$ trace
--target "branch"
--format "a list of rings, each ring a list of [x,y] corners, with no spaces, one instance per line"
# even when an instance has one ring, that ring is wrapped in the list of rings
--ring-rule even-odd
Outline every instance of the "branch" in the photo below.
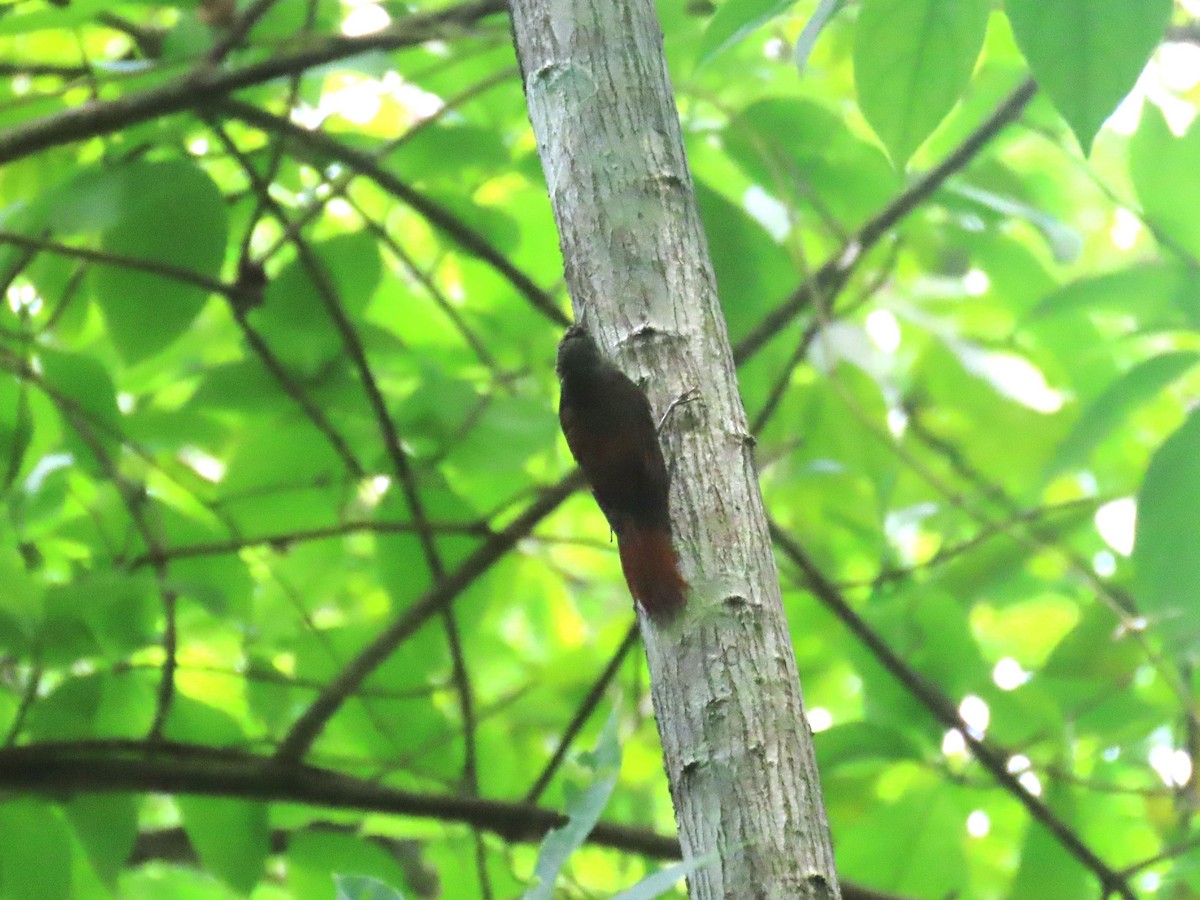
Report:
[[[208,292],[231,297],[239,292],[236,286],[227,284],[187,268],[136,257],[131,257],[83,247],[76,247],[41,238],[36,238],[5,230],[0,230],[0,244],[10,244],[35,252],[46,252],[90,262],[141,271],[195,286]]]
[[[0,749],[0,789],[60,798],[67,792],[142,792],[234,797],[249,800],[276,801],[434,818],[441,821],[462,823],[495,833],[511,841],[538,841],[549,830],[567,823],[566,815],[534,805],[446,795],[430,795],[395,789],[329,770],[241,752],[181,744],[146,745],[135,742],[83,743],[43,743]],[[592,844],[664,858],[678,858],[680,853],[676,839],[633,827],[600,822],[589,837]]]
[[[64,64],[35,60],[29,60],[21,62],[0,62],[0,77],[12,78],[21,76],[36,77],[43,77],[48,76],[68,79],[81,77],[91,74],[91,70],[88,66]]]
[[[204,65],[217,67],[231,51],[237,47],[255,25],[270,9],[279,0],[255,0],[252,4],[240,15],[222,38],[214,44],[207,56]]]
[[[496,834],[510,842],[533,842],[569,821],[562,813],[532,804],[404,791],[313,766],[281,763],[272,758],[205,746],[166,742],[152,745],[129,741],[69,743],[50,742],[0,749],[0,789],[41,795],[52,800],[61,800],[64,794],[128,792],[185,794],[305,804],[330,808],[369,811],[461,823]],[[665,860],[680,859],[680,847],[676,838],[633,826],[599,822],[587,837],[588,844]],[[140,864],[157,858],[184,863],[196,859],[182,829],[164,829],[140,833],[129,863]],[[899,896],[843,884],[844,900],[905,900]],[[386,837],[363,833],[354,826],[317,822],[306,828],[345,830],[370,841],[389,841]],[[289,831],[272,832],[271,852],[285,853]]]
[[[203,542],[172,547],[160,547],[157,552],[148,551],[130,561],[130,568],[138,568],[159,560],[173,560],[235,553],[252,546],[269,545],[278,548],[301,542],[319,540],[362,532],[387,534],[414,532],[417,526],[409,522],[369,521],[355,521],[321,527],[234,538],[222,541]],[[489,537],[495,534],[485,523],[451,523],[431,522],[426,525],[434,533]]]
[[[998,521],[985,521],[975,534],[957,543],[944,546],[924,561],[911,566],[882,568],[874,577],[855,582],[841,582],[838,587],[845,589],[870,587],[874,588],[893,582],[911,578],[918,572],[936,568],[972,551],[998,537],[1011,536],[1018,525],[1034,524],[1060,515],[1099,507],[1108,501],[1101,497],[1082,497],[1055,504],[1019,510],[1009,519]]]

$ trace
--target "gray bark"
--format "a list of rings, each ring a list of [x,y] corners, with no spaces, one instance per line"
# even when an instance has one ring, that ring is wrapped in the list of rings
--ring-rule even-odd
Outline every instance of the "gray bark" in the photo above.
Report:
[[[701,400],[676,409],[661,436],[672,473],[672,517],[683,570],[692,587],[684,614],[669,627],[642,620],[654,704],[685,859],[717,850],[719,860],[700,869],[689,880],[693,898],[833,898],[839,895],[818,778],[753,459],[753,445],[737,388],[734,366],[662,51],[662,36],[651,0],[511,0],[514,33],[527,100],[558,228],[576,318],[587,323],[604,349],[635,379],[641,377],[656,411],[690,388],[700,389]]]

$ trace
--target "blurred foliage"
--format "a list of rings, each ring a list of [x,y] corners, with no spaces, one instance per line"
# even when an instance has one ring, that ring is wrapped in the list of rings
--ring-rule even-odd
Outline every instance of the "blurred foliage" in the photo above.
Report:
[[[9,747],[165,739],[185,746],[266,753],[357,652],[571,469],[555,418],[554,347],[568,310],[558,245],[505,22],[498,15],[446,26],[443,40],[343,55],[243,85],[234,104],[208,96],[103,127],[86,117],[189,82],[291,58],[350,35],[406,26],[407,5],[329,0],[275,2],[221,61],[208,56],[254,2],[22,0],[0,4],[0,561],[0,732]],[[966,140],[1031,72],[1043,91],[891,226],[838,294],[807,308],[739,368],[769,511],[915,674],[940,688],[1081,841],[1144,896],[1200,896],[1195,662],[1200,644],[1200,280],[1200,126],[1187,129],[1200,98],[1197,5],[1163,0],[817,2],[659,0],[666,49],[732,341],[737,345],[852,237]],[[308,761],[388,787],[518,802],[527,797],[576,711],[618,647],[633,615],[603,519],[577,493],[398,648],[324,728]],[[115,793],[0,797],[0,894],[7,897],[446,896],[515,896],[534,884],[539,851],[449,820],[261,801],[232,789],[219,798]],[[781,560],[785,603],[810,710],[841,877],[911,897],[1097,897],[1096,880],[808,590],[803,575]],[[674,821],[637,648],[538,800],[634,827],[670,835]],[[578,842],[554,860],[555,897],[613,896],[666,862]],[[579,753],[598,741],[608,711],[621,743],[619,773]],[[26,152],[6,143],[47,121],[70,127]],[[164,696],[167,621],[175,632],[173,696]]]

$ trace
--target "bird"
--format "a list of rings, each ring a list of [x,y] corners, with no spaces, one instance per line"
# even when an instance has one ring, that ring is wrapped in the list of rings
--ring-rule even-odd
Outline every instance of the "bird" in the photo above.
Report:
[[[563,434],[617,540],[623,573],[631,594],[652,620],[672,620],[685,605],[688,584],[681,574],[673,543],[669,504],[670,475],[665,464],[650,403],[642,389],[602,354],[586,326],[574,325],[567,329],[558,346],[556,369],[561,387],[559,417]]]

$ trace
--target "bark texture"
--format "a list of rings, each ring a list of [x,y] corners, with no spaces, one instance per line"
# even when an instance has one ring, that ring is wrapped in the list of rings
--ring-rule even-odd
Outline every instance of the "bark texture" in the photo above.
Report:
[[[691,590],[683,615],[666,627],[642,619],[655,707],[683,850],[688,859],[717,850],[720,859],[699,869],[689,880],[693,898],[833,898],[839,895],[813,752],[753,458],[753,445],[738,392],[733,359],[693,190],[652,0],[511,0],[514,34],[527,100],[558,228],[576,319],[587,324],[605,351],[634,379],[642,378],[657,413],[688,389],[699,389],[701,400],[676,408],[661,437],[673,475],[671,505],[677,549]]]

